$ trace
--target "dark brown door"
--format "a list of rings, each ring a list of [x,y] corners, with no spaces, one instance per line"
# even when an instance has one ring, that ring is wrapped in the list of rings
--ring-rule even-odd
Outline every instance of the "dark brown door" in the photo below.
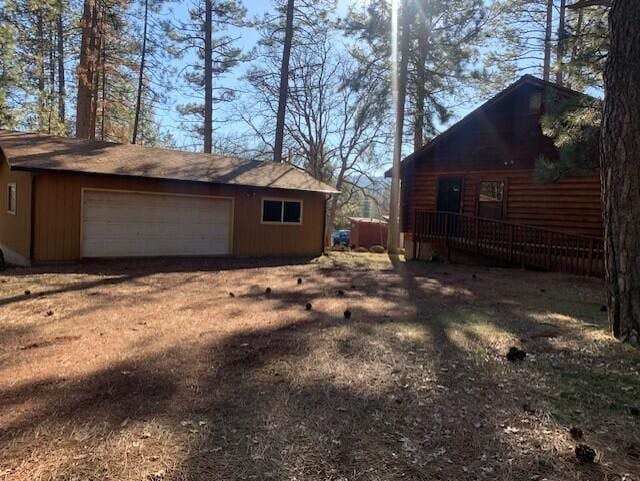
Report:
[[[440,177],[438,181],[437,208],[438,211],[459,213],[461,208],[462,188],[462,178],[456,177]]]

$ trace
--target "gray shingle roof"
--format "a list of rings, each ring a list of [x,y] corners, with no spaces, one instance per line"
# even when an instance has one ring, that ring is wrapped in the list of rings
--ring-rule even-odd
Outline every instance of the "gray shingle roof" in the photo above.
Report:
[[[159,179],[188,181],[329,193],[339,193],[332,187],[317,180],[307,173],[289,164],[251,160],[208,154],[196,153],[80,139],[50,136],[43,134],[0,130],[0,146],[12,170],[43,171],[55,171],[94,174],[141,177]]]

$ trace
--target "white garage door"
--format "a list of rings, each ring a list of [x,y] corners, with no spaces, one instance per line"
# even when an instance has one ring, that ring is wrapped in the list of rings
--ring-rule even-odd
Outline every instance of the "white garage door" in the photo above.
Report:
[[[87,190],[83,192],[82,237],[82,257],[116,257],[202,255],[225,255],[231,252],[231,221],[232,201],[227,199],[160,194],[149,194],[109,191]]]

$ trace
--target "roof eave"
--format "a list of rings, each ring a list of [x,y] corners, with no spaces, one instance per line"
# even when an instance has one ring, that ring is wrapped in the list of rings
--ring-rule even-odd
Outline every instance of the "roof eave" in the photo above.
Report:
[[[333,195],[342,193],[328,186],[326,189],[313,189],[301,187],[266,186],[262,185],[247,183],[229,183],[213,181],[154,176],[117,173],[95,172],[90,172],[78,170],[36,167],[30,166],[17,165],[9,163],[10,167],[12,171],[36,172],[48,172],[68,174],[107,177],[132,178],[140,178],[154,180],[182,182],[237,187],[244,187],[281,190],[312,192]]]

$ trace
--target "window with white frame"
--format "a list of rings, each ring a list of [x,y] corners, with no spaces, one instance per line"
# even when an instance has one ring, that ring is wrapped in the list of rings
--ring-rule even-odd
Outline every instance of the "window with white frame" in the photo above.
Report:
[[[16,187],[16,183],[9,183],[7,186],[6,199],[7,211],[9,214],[16,215],[17,192]]]
[[[263,198],[262,201],[262,223],[293,224],[302,224],[302,201],[298,200],[278,199]]]

